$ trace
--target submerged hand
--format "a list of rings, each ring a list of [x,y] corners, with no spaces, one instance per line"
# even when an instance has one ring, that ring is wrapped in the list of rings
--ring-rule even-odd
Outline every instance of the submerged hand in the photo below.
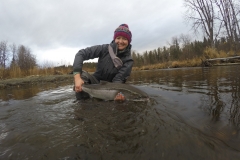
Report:
[[[82,90],[82,86],[84,83],[84,81],[80,78],[80,74],[78,74],[74,76],[75,86],[74,90],[76,91],[74,92],[81,92]]]
[[[115,101],[120,101],[118,102],[125,101],[125,97],[124,96],[121,92],[117,94],[114,100]]]

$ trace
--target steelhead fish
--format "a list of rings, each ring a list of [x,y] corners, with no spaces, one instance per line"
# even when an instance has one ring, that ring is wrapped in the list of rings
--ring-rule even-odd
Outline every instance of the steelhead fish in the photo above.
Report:
[[[148,95],[144,92],[135,87],[128,84],[118,83],[112,83],[104,81],[101,81],[99,84],[83,85],[82,88],[83,91],[88,93],[91,97],[94,97],[99,99],[108,100],[114,100],[115,96],[120,92],[124,95],[126,100],[140,101],[149,99],[148,98]]]

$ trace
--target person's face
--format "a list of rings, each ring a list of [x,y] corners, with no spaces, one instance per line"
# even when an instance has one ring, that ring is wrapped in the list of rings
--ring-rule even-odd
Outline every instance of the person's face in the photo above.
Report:
[[[119,36],[117,38],[116,36],[115,42],[118,46],[118,50],[124,50],[128,45],[128,41],[125,37]]]

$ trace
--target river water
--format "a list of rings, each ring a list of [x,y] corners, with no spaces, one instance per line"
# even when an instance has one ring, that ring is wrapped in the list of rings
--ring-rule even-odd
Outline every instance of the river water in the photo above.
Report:
[[[150,100],[145,102],[127,102],[121,103],[91,99],[76,103],[74,93],[72,90],[72,84],[61,86],[56,85],[29,87],[7,90],[1,90],[0,97],[0,159],[24,160],[25,159],[31,160],[58,159],[62,160],[83,159],[149,159],[153,160],[158,159],[214,159],[218,160],[235,159],[240,159],[240,82],[240,65],[226,66],[206,68],[187,68],[143,71],[133,72],[128,82],[149,94]]]

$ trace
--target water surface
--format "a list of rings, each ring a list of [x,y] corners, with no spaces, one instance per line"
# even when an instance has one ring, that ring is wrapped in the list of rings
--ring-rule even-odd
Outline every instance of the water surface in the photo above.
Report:
[[[0,97],[0,159],[95,159],[225,159],[240,159],[239,135],[240,123],[239,105],[240,95],[240,66],[220,66],[222,67],[202,68],[187,68],[145,71],[133,72],[128,82],[149,94],[151,100],[144,102],[130,102],[119,103],[108,101],[103,101],[92,99],[76,103],[71,83],[65,86],[29,87],[23,89],[1,90]]]

